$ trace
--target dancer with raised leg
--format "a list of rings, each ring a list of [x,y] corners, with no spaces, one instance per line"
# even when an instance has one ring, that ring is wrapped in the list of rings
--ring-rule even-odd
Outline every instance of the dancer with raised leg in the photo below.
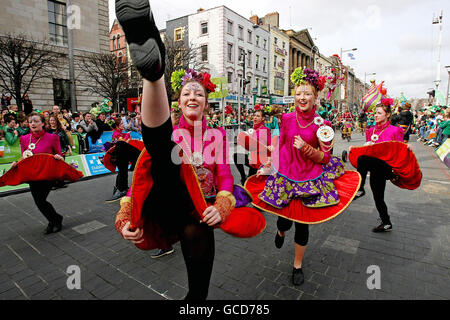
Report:
[[[243,207],[237,209],[239,200],[233,186],[233,179],[227,159],[228,147],[225,130],[208,129],[203,113],[208,106],[208,93],[215,89],[207,74],[198,74],[191,70],[186,72],[172,84],[181,93],[178,101],[182,114],[179,124],[173,132],[163,73],[164,67],[165,48],[159,36],[148,1],[124,1],[116,0],[116,15],[123,29],[130,48],[131,58],[144,79],[142,102],[142,132],[145,149],[141,154],[136,165],[129,197],[124,197],[121,201],[121,209],[117,215],[115,226],[124,238],[133,242],[139,248],[145,250],[168,247],[179,240],[187,271],[188,281],[188,293],[185,300],[203,300],[207,298],[215,251],[214,228],[218,227],[227,232],[240,236],[253,236],[260,233],[265,227],[264,219],[256,209]],[[239,228],[242,217],[254,218],[249,225],[258,228],[241,230]],[[236,211],[237,220],[232,217]]]

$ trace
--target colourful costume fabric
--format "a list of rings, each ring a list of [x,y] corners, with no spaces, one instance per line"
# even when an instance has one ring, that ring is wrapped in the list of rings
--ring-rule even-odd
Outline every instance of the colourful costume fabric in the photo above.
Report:
[[[371,145],[359,147],[353,147],[349,153],[349,162],[357,169],[357,162],[359,157],[364,155],[380,159],[384,161],[391,167],[396,179],[390,180],[400,188],[414,190],[420,186],[422,178],[422,174],[417,160],[413,152],[407,148],[407,144],[403,143],[403,128],[392,126],[388,121],[383,125],[376,125],[367,131],[366,139],[369,143],[373,134],[378,135],[378,139]]]
[[[340,159],[331,156],[329,142],[320,145],[316,133],[321,125],[315,123],[314,119],[321,116],[316,114],[316,107],[304,114],[297,109],[294,113],[283,114],[280,139],[272,157],[272,166],[274,173],[266,178],[253,176],[246,181],[245,188],[250,191],[254,199],[253,205],[261,209],[300,223],[311,224],[323,222],[335,217],[346,208],[355,195],[359,187],[360,177],[357,172],[346,172]],[[299,135],[306,144],[299,150],[294,147],[295,136]],[[325,125],[329,125],[329,121],[325,121]]]
[[[179,178],[186,187],[193,205],[192,209],[185,208],[198,221],[202,221],[202,214],[209,205],[215,201],[214,205],[219,211],[222,217],[222,221],[217,227],[234,236],[241,237],[254,237],[263,231],[265,227],[265,219],[259,211],[253,208],[244,206],[252,200],[250,194],[240,186],[233,186],[233,179],[227,160],[228,144],[226,140],[226,134],[223,129],[217,130],[207,128],[205,118],[202,123],[201,137],[194,137],[194,128],[181,117],[179,125],[175,127],[172,136],[177,145],[182,160],[187,160],[191,154],[191,150],[198,152],[203,151],[204,163],[201,167],[202,171],[192,165],[187,161],[182,161]],[[120,233],[127,221],[131,221],[131,229],[144,228],[144,242],[136,245],[139,249],[146,250],[168,247],[179,240],[176,235],[166,236],[158,223],[150,218],[146,218],[143,211],[144,204],[153,187],[154,179],[151,172],[152,160],[145,148],[141,154],[135,168],[132,185],[129,191],[129,197],[124,197],[121,203],[121,209],[117,215],[115,224],[116,230]],[[167,201],[178,201],[171,198]]]

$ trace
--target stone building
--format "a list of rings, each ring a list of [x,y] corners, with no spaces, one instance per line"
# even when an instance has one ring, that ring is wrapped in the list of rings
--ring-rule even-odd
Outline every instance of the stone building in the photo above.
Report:
[[[102,53],[109,52],[109,24],[108,1],[104,0],[93,1],[89,0],[72,0],[69,20],[72,26],[74,59],[75,63],[75,74],[76,106],[71,106],[70,97],[69,62],[67,11],[67,0],[22,1],[12,0],[3,0],[0,12],[0,35],[22,35],[31,40],[41,42],[47,38],[59,54],[60,60],[60,68],[54,72],[53,77],[34,82],[28,93],[33,102],[34,107],[43,110],[48,110],[55,104],[75,110],[89,110],[92,103],[104,98],[91,94],[88,85],[81,85],[78,80],[82,74],[77,65],[77,60],[80,56],[91,53]]]

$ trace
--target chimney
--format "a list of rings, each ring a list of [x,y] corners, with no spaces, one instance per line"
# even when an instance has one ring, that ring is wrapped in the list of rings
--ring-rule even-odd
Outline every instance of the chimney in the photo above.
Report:
[[[254,16],[251,16],[249,20],[254,24],[259,25],[259,19],[257,15],[252,15]]]

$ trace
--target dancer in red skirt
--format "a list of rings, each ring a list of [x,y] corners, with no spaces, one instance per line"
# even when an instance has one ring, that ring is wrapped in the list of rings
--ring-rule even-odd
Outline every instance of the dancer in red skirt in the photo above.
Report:
[[[392,223],[388,214],[388,209],[384,200],[384,196],[387,180],[391,180],[395,184],[401,188],[410,189],[416,189],[420,184],[422,176],[419,166],[414,154],[408,145],[403,142],[405,133],[403,128],[394,126],[390,122],[392,114],[391,107],[392,99],[383,99],[376,107],[374,114],[376,125],[368,130],[366,134],[366,142],[365,147],[349,147],[349,159],[353,166],[356,167],[362,178],[361,185],[355,199],[365,195],[365,191],[364,187],[367,174],[370,170],[370,185],[378,212],[381,219],[381,224],[371,230],[374,232],[384,232],[392,230]]]
[[[302,262],[309,236],[308,225],[320,223],[331,219],[343,211],[353,198],[359,188],[360,178],[358,172],[346,172],[340,158],[332,157],[330,152],[333,146],[334,132],[329,123],[316,113],[316,103],[318,92],[324,88],[324,78],[319,76],[318,72],[310,69],[297,68],[291,76],[291,80],[295,85],[295,112],[283,114],[281,124],[279,141],[273,152],[272,159],[256,175],[249,178],[245,185],[254,198],[253,205],[261,209],[279,215],[277,223],[278,231],[275,238],[275,246],[280,249],[283,244],[286,232],[295,222],[295,254],[292,280],[295,286],[303,283],[304,279],[302,268]]]

